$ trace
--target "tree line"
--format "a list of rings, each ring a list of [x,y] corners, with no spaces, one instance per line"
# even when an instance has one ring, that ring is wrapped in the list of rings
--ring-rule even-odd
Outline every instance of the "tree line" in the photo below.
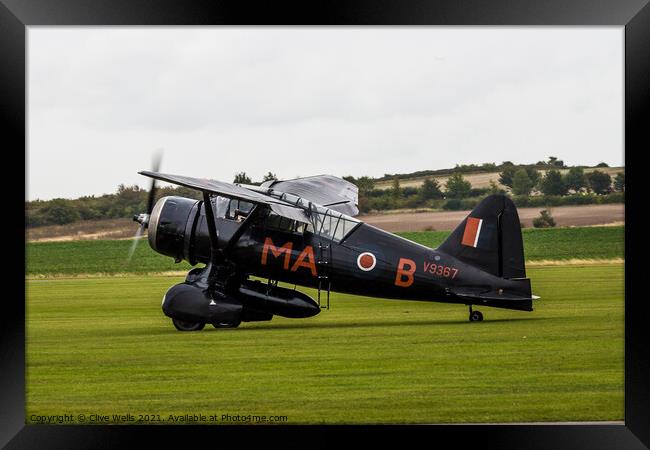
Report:
[[[534,165],[517,165],[507,161],[500,165],[501,169],[498,179],[500,185],[491,180],[488,188],[473,188],[460,171],[452,172],[443,187],[435,177],[426,177],[420,187],[401,187],[401,177],[395,176],[389,189],[376,189],[375,184],[376,180],[369,177],[343,177],[359,187],[359,209],[364,212],[398,209],[427,208],[452,210],[471,209],[486,195],[504,193],[511,195],[518,206],[556,206],[576,204],[605,203],[613,203],[622,202],[625,183],[625,176],[623,172],[617,174],[614,180],[608,173],[597,169],[588,173],[581,167],[570,167],[565,175],[560,172],[560,168],[566,168],[563,161],[551,156],[545,163],[539,162]],[[608,167],[603,162],[596,167]],[[544,175],[538,168],[543,167]]]
[[[62,225],[82,220],[90,220],[124,218],[129,218],[146,211],[149,191],[136,185],[128,186],[120,183],[116,193],[97,196],[86,196],[75,199],[69,199],[57,198],[45,201],[39,200],[26,202],[26,227],[32,227],[51,225]],[[158,187],[155,198],[156,200],[162,197],[172,195],[198,199],[202,199],[202,194],[198,191],[180,186]],[[233,182],[238,183],[259,185],[261,182],[254,182],[243,172],[236,174]],[[274,173],[268,172],[263,178],[262,182],[277,178]]]
[[[505,161],[498,165],[495,163],[471,164],[465,164],[457,165],[451,169],[443,169],[419,171],[406,174],[385,174],[381,177],[376,179],[376,181],[384,181],[391,180],[397,177],[402,179],[407,178],[416,178],[441,176],[445,176],[459,172],[463,174],[493,172],[499,172],[503,170],[508,166],[512,166],[513,162]],[[566,168],[564,161],[554,156],[550,156],[547,161],[539,161],[530,166],[538,169],[557,168]],[[596,167],[607,167],[607,163],[601,163]]]
[[[505,168],[499,175],[499,182],[503,185],[509,187],[514,195],[530,195],[532,191],[537,191],[545,195],[556,195],[563,196],[571,193],[592,192],[599,195],[607,194],[614,191],[623,192],[625,184],[625,176],[623,172],[618,173],[613,181],[608,173],[597,169],[587,174],[582,167],[572,167],[563,175],[558,169],[550,169],[542,176],[536,168],[511,165]]]
[[[486,195],[501,193],[511,194],[517,206],[555,206],[575,204],[622,202],[625,188],[625,176],[622,171],[613,178],[607,173],[597,169],[588,173],[581,167],[572,167],[563,175],[559,169],[567,169],[563,161],[551,156],[548,161],[529,165],[516,165],[507,161],[499,165],[492,163],[480,165],[457,166],[460,170],[452,171],[444,184],[432,176],[426,177],[420,186],[402,186],[403,176],[396,175],[391,178],[391,187],[387,189],[378,189],[376,183],[386,178],[358,177],[348,176],[342,177],[355,184],[359,190],[359,208],[362,213],[385,210],[422,208],[455,210],[472,209]],[[116,193],[97,196],[85,196],[74,200],[59,198],[45,201],[41,200],[26,202],[26,226],[62,225],[82,220],[128,218],[146,211],[148,191],[136,185],[128,186],[120,184]],[[463,173],[474,172],[476,167],[499,167],[498,184],[492,180],[487,188],[473,188],[470,182],[465,179]],[[155,198],[171,195],[200,199],[202,194],[189,188],[169,186],[159,188]],[[258,185],[265,181],[278,179],[274,173],[268,172],[260,182],[253,182],[245,172],[239,172],[233,179],[234,183]],[[607,167],[603,162],[599,167]]]

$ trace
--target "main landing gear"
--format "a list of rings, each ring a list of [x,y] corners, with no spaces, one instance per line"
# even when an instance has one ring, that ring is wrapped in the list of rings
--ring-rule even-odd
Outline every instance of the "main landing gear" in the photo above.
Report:
[[[470,322],[474,322],[483,321],[483,316],[481,312],[479,311],[473,311],[471,305],[469,305],[469,320]]]
[[[236,328],[240,325],[241,321],[235,321],[233,322],[225,322],[213,323],[214,328],[220,329],[221,328]]]
[[[176,319],[171,318],[175,328],[179,331],[199,331],[203,329],[206,323],[198,322],[193,322]]]

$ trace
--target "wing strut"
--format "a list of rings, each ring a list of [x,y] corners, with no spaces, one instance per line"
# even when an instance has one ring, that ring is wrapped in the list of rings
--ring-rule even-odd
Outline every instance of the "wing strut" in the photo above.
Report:
[[[210,242],[210,262],[208,266],[207,278],[208,284],[207,291],[211,294],[215,293],[215,288],[217,287],[220,269],[223,264],[224,258],[218,244],[218,234],[216,226],[215,214],[212,207],[211,197],[209,192],[203,191],[204,207],[206,216]]]
[[[218,247],[218,235],[217,233],[215,215],[212,206],[211,198],[209,192],[203,191],[204,206],[206,215],[208,230],[210,239],[211,253],[211,261],[213,265],[219,262],[220,251]]]
[[[210,261],[208,272],[208,289],[214,293],[225,292],[228,284],[237,271],[232,262],[227,259],[227,254],[237,242],[244,233],[265,208],[258,204],[255,204],[247,216],[223,248],[219,248],[218,236],[218,232],[216,227],[215,212],[212,207],[211,196],[209,192],[203,191],[203,196],[211,248]]]
[[[250,227],[256,217],[260,215],[264,208],[262,206],[264,205],[254,204],[254,206],[246,217],[241,223],[238,229],[234,233],[228,242],[225,247],[225,253],[231,250],[245,231]]]

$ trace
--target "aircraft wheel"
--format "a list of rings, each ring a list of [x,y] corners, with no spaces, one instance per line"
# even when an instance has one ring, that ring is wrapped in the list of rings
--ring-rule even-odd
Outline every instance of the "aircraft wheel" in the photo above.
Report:
[[[206,323],[199,322],[195,322],[185,321],[177,319],[172,318],[172,321],[175,327],[179,331],[199,331],[203,329]]]
[[[235,322],[223,322],[213,323],[214,328],[220,329],[223,328],[236,328],[240,325],[241,321],[237,321]]]
[[[479,311],[472,311],[472,312],[469,317],[469,321],[472,322],[483,321],[483,316],[481,312]]]

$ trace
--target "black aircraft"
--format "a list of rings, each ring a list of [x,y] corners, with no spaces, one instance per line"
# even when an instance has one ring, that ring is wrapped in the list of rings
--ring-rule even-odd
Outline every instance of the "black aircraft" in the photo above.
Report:
[[[138,235],[148,228],[148,240],[152,249],[177,261],[186,260],[192,265],[206,264],[189,271],[185,281],[170,288],[162,298],[162,309],[179,331],[202,330],[207,322],[218,328],[235,328],[242,322],[271,320],[274,315],[292,318],[312,317],[321,311],[321,292],[329,307],[329,291],[394,299],[457,303],[469,306],[469,321],[482,321],[483,315],[471,306],[487,306],[525,311],[533,311],[530,280],[526,278],[520,222],[513,202],[504,195],[490,195],[476,207],[438,248],[432,249],[356,220],[358,191],[355,185],[337,177],[325,175],[282,181],[268,181],[256,186],[144,171],[138,173],[153,178],[147,212],[133,218],[140,223]],[[162,197],[153,205],[156,179],[202,191],[202,201],[175,196]],[[316,300],[299,291],[278,286],[278,281],[319,289]],[[269,281],[251,280],[251,276]]]

